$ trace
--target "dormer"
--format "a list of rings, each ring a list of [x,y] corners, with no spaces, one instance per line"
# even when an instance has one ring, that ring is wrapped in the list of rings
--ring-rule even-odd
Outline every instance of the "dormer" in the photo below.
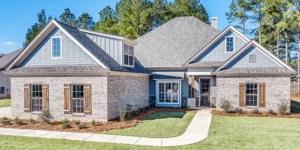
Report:
[[[82,29],[78,29],[85,34],[96,44],[108,54],[113,58],[121,65],[127,67],[133,67],[135,66],[134,47],[137,43],[126,38],[120,36],[103,33],[88,30]]]

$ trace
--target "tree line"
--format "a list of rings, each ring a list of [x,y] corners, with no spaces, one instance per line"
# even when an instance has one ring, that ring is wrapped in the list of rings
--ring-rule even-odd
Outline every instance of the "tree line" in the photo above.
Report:
[[[53,18],[64,23],[77,27],[90,30],[106,33],[122,36],[132,40],[134,40],[141,36],[158,27],[164,23],[176,17],[187,16],[193,16],[209,24],[209,17],[207,12],[203,5],[200,2],[200,0],[174,0],[170,2],[166,0],[121,0],[116,3],[116,5],[114,9],[109,6],[106,7],[99,12],[99,20],[96,22],[94,22],[92,17],[88,13],[84,13],[80,16],[78,18],[73,14],[69,8],[66,8],[64,12],[57,18]],[[38,23],[35,23],[32,27],[28,29],[26,36],[26,40],[25,44],[27,45],[38,33],[52,18],[51,16],[47,17],[45,11],[43,10],[37,15],[38,19]]]
[[[290,64],[298,66],[297,61],[298,57],[296,53],[300,48],[300,0],[233,0],[230,6],[229,5],[230,10],[226,14],[229,23],[234,23],[236,28],[240,29],[244,34],[247,33],[254,36],[254,39],[264,47],[268,49],[269,51],[282,60],[286,62],[286,64]],[[291,55],[292,52],[295,55]]]

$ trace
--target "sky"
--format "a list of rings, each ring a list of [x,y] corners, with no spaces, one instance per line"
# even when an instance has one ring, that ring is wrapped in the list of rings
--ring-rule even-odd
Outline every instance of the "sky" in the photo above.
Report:
[[[37,18],[37,14],[43,9],[44,9],[48,18],[49,14],[53,18],[58,17],[64,12],[64,9],[69,8],[73,14],[77,17],[86,12],[91,16],[96,23],[99,19],[98,13],[104,8],[109,5],[113,8],[118,0],[53,0],[49,1],[39,0],[0,0],[0,53],[4,53],[6,54],[14,51],[22,47],[25,40],[26,34],[28,29],[33,25],[38,22]],[[229,11],[229,6],[233,0],[201,0],[201,2],[204,6],[208,13],[209,17],[218,17],[218,29],[221,31],[225,29],[229,24],[226,18],[225,13]]]

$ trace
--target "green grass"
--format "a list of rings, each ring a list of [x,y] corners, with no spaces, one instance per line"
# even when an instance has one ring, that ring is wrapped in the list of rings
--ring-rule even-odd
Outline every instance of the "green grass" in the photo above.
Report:
[[[209,135],[205,140],[197,143],[184,146],[170,147],[155,147],[131,145],[108,143],[103,143],[89,142],[65,140],[48,139],[24,137],[6,136],[0,136],[0,149],[52,149],[56,150],[67,149],[85,149],[89,150],[98,149],[133,149],[137,150],[142,149],[154,149],[163,150],[167,149],[194,150],[199,150],[203,149],[216,150],[223,149],[221,150],[242,149],[262,149],[267,150],[282,149],[286,150],[291,149],[300,149],[299,134],[300,136],[300,119],[257,117],[240,117],[218,116],[213,116],[211,125]]]
[[[130,128],[113,130],[101,132],[101,134],[120,135],[135,136],[144,137],[159,138],[174,137],[182,135],[193,118],[195,114],[190,112],[186,113],[180,112],[158,112],[160,113],[155,113],[148,116],[135,127]]]
[[[10,107],[11,105],[11,100],[9,99],[5,100],[0,100],[0,108],[6,107]]]

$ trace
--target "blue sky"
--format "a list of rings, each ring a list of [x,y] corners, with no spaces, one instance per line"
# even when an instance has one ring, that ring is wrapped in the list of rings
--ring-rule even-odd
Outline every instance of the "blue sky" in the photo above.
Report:
[[[25,42],[25,38],[27,31],[27,29],[37,22],[37,14],[41,12],[42,8],[46,11],[46,15],[59,18],[59,17],[64,11],[64,9],[69,7],[72,13],[77,17],[85,12],[92,16],[95,22],[99,20],[98,12],[104,8],[109,4],[113,9],[118,0],[58,0],[45,1],[37,0],[0,0],[0,21],[1,19],[0,28],[0,53],[9,53],[22,47],[23,42]],[[232,0],[201,0],[201,2],[204,6],[208,12],[209,17],[218,17],[219,21],[218,27],[220,31],[227,27],[229,24],[226,18],[225,13],[229,11],[229,6]]]

